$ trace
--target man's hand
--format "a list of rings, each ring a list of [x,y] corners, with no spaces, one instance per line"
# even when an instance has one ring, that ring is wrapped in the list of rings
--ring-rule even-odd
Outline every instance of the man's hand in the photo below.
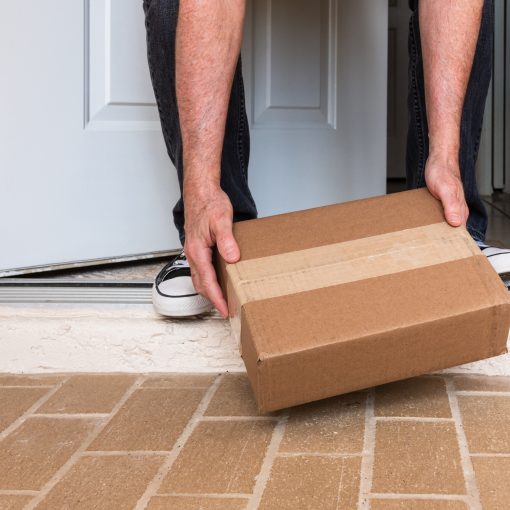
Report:
[[[239,250],[232,233],[233,206],[220,186],[220,168],[227,112],[233,78],[241,47],[245,6],[245,0],[219,0],[215,1],[193,0],[180,0],[176,38],[176,91],[183,145],[183,194],[185,218],[185,243],[184,250],[190,264],[193,283],[197,292],[209,299],[225,318],[228,314],[228,308],[218,283],[212,263],[212,247],[217,244],[220,254],[230,263],[239,259]]]
[[[235,263],[240,258],[240,251],[232,232],[233,209],[228,196],[221,190],[220,186],[214,183],[206,184],[202,182],[200,186],[188,185],[184,190],[185,216],[185,241],[184,250],[190,266],[193,284],[198,293],[209,299],[225,319],[228,315],[228,308],[217,280],[214,268],[212,264],[212,248],[216,245],[222,257],[229,263]]]
[[[455,227],[466,224],[469,212],[465,199],[458,161],[456,157],[451,158],[440,156],[430,155],[427,161],[425,169],[425,178],[427,186],[432,195],[441,201],[443,206],[446,220],[449,224]]]
[[[426,184],[431,193],[443,203],[446,220],[453,226],[458,226],[466,223],[468,214],[460,174],[458,157],[460,144],[460,126],[465,95],[475,52],[484,0],[459,0],[452,2],[441,0],[420,0],[418,4],[425,87],[427,117],[429,132],[429,155],[425,169]]]

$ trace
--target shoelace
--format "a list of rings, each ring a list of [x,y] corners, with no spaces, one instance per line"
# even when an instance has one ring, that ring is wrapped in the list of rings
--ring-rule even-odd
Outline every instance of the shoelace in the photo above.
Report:
[[[181,252],[170,264],[168,268],[164,272],[161,276],[160,281],[164,281],[167,277],[170,274],[174,271],[184,268],[189,268],[189,264],[183,252]]]

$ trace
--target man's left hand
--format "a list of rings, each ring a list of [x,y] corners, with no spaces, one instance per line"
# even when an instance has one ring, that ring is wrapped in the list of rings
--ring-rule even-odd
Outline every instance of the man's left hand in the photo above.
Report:
[[[468,207],[465,200],[459,165],[456,158],[441,157],[430,155],[427,161],[425,169],[425,178],[426,184],[431,194],[442,202],[443,207],[446,220],[449,224],[455,227],[465,225],[467,221],[469,212]]]

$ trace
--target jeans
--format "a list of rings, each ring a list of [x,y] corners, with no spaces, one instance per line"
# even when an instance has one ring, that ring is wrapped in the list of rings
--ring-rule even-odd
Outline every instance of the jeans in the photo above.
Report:
[[[182,245],[185,239],[184,224],[184,205],[182,197],[183,173],[182,142],[176,96],[175,81],[175,41],[179,4],[179,0],[143,0],[147,38],[147,51],[150,73],[165,142],[168,154],[177,171],[181,195],[173,209],[173,217]],[[487,215],[476,185],[475,166],[479,145],[485,101],[491,76],[493,33],[493,0],[485,0],[475,56],[464,103],[461,124],[460,164],[462,180],[467,203],[470,211],[467,227],[473,238],[478,241],[484,241],[487,224]],[[236,67],[228,108],[221,161],[221,187],[229,197],[232,203],[235,221],[257,218],[257,208],[248,186],[248,167],[250,147],[249,129],[247,119],[240,57]],[[409,24],[408,113],[409,122],[406,155],[406,168],[407,184],[410,189],[425,186],[424,171],[429,149],[422,60],[417,9],[419,1],[415,0]]]
[[[485,102],[492,72],[493,30],[494,21],[493,0],[484,0],[480,29],[474,59],[465,97],[461,120],[459,161],[464,192],[469,211],[467,229],[476,241],[484,241],[488,222],[487,213],[478,191],[476,180],[475,166],[479,147]],[[409,189],[425,186],[425,165],[429,150],[424,84],[423,66],[418,15],[419,1],[415,0],[412,13],[409,24],[408,49],[409,53],[408,74],[408,131],[406,155],[406,169],[407,185]]]

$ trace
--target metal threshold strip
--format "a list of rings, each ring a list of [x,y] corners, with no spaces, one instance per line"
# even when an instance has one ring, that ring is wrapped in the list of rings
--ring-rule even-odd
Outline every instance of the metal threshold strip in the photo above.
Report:
[[[152,281],[146,280],[127,280],[123,281],[83,279],[59,279],[51,278],[45,279],[39,278],[35,279],[23,278],[1,278],[0,283],[0,303],[111,303],[146,304],[151,303]]]

